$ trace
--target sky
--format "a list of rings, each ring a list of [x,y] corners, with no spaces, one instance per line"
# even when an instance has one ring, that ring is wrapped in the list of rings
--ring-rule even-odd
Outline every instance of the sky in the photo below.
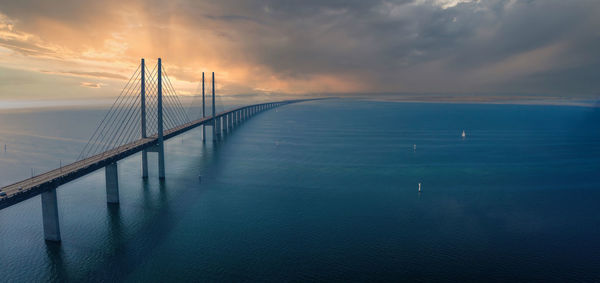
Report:
[[[88,0],[0,0],[0,100],[64,100],[115,97],[143,58],[152,66],[160,56],[178,92],[181,96],[197,94],[202,71],[216,73],[218,93],[222,95],[256,95],[288,97],[304,97],[327,94],[341,95],[355,94],[367,97],[379,93],[390,95],[463,94],[490,96],[538,95],[544,97],[583,98],[594,99],[600,96],[600,0],[377,0],[218,0],[173,0],[106,1]]]

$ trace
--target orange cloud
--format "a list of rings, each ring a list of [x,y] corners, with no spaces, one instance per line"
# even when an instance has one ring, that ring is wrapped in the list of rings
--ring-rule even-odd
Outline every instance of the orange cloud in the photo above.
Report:
[[[83,87],[94,88],[99,88],[103,86],[103,84],[99,83],[83,82],[82,81],[80,85]]]

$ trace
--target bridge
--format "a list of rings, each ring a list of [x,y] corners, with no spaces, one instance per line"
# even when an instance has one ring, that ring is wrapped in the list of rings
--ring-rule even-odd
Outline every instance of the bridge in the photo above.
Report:
[[[165,179],[165,164],[164,141],[201,126],[203,134],[202,139],[206,141],[206,126],[212,127],[212,139],[217,142],[223,135],[258,113],[278,106],[307,100],[289,100],[248,105],[216,113],[215,100],[215,77],[213,71],[211,83],[208,88],[212,94],[212,115],[206,116],[205,82],[204,73],[202,75],[202,116],[197,119],[190,119],[177,95],[161,61],[160,57],[153,70],[149,71],[143,59],[117,99],[101,122],[75,162],[16,183],[0,188],[0,210],[41,194],[43,225],[45,241],[61,242],[57,197],[56,191],[60,186],[105,167],[106,191],[107,203],[119,204],[118,161],[140,152],[142,153],[142,178],[148,178],[148,168],[147,153],[152,152],[158,153],[158,178]]]

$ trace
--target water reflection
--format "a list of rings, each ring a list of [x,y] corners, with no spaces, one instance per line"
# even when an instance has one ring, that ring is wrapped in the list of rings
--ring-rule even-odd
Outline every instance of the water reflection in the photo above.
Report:
[[[64,258],[64,251],[60,243],[46,241],[46,254],[48,259],[48,263],[49,281],[69,281],[69,275],[67,265]]]
[[[113,203],[107,203],[107,208],[108,234],[108,247],[111,251],[112,255],[118,252],[118,248],[123,244],[124,235],[123,226],[121,216],[120,205]]]
[[[132,181],[130,177],[120,179],[123,184],[120,204],[106,204],[107,239],[104,245],[100,261],[91,272],[69,276],[63,258],[64,253],[60,244],[48,244],[48,256],[52,265],[51,272],[53,281],[76,281],[93,279],[100,281],[115,281],[126,277],[143,264],[168,237],[180,219],[172,209],[171,202],[178,203],[178,206],[193,205],[190,201],[180,200],[186,198],[186,190],[199,186],[197,178],[191,181],[174,177],[161,179],[152,176],[148,178],[141,178],[137,181]],[[196,176],[201,173],[213,180],[220,170],[218,155],[223,146],[225,138],[214,143],[206,144],[199,142],[192,142],[182,145],[178,143],[172,146],[181,146],[190,147],[189,150],[200,149],[198,158],[188,160],[196,166],[186,166],[183,172],[177,172],[185,176]],[[140,205],[133,210],[139,212],[131,214],[131,200],[123,200],[124,191],[136,186],[140,188],[137,193],[142,194],[132,201]],[[128,215],[133,219],[124,219]],[[198,172],[198,164],[201,172]],[[131,227],[132,221],[135,226]]]

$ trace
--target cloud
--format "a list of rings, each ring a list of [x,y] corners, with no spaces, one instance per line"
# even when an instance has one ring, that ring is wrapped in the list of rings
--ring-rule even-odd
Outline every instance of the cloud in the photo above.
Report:
[[[176,87],[184,93],[194,93],[203,72],[216,71],[220,90],[230,94],[259,92],[292,94],[334,92],[351,92],[474,93],[478,94],[523,93],[595,96],[600,88],[600,74],[594,70],[600,68],[600,39],[599,26],[600,2],[592,0],[565,1],[551,0],[329,0],[246,0],[199,1],[185,0],[174,2],[154,0],[118,1],[65,0],[55,2],[36,0],[10,1],[0,0],[0,47],[15,53],[0,52],[1,65],[15,67],[22,65],[30,69],[43,70],[46,74],[88,77],[100,80],[122,80],[134,71],[141,57],[146,57],[149,67],[161,56]]]
[[[55,74],[72,76],[87,77],[95,78],[112,79],[127,80],[128,78],[126,76],[119,74],[104,72],[97,72],[75,71],[56,71],[42,70],[40,71],[44,73]]]
[[[80,86],[90,88],[100,88],[104,85],[100,83],[83,82],[81,82]]]

